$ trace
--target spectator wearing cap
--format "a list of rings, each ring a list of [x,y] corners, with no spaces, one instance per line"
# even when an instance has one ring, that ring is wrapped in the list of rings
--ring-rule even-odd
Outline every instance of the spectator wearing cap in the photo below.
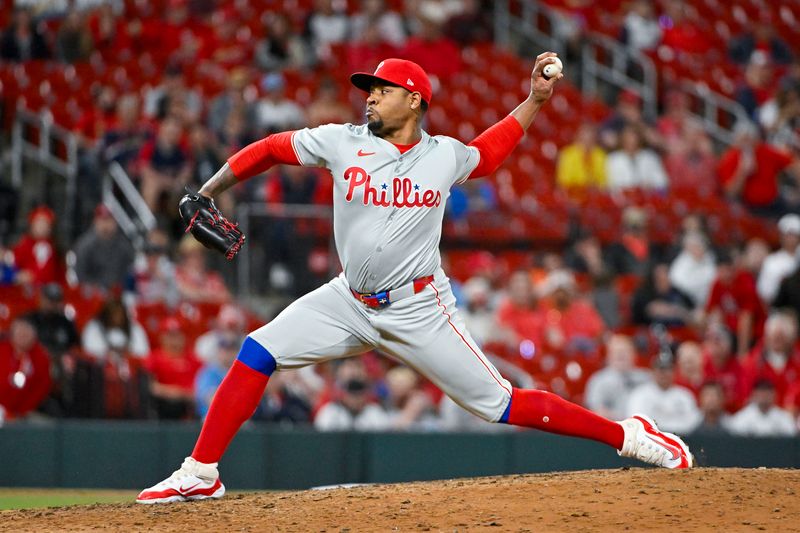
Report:
[[[732,334],[723,324],[712,323],[707,326],[705,331],[702,344],[703,356],[703,372],[706,378],[720,384],[723,390],[725,398],[725,409],[729,412],[733,412],[742,407],[747,398],[747,391],[745,387],[742,362],[734,353],[734,339]]]
[[[719,382],[713,381],[706,381],[700,389],[698,402],[700,411],[702,415],[702,420],[692,433],[696,436],[718,436],[728,434],[728,427],[731,419],[725,409],[725,395],[723,387]]]
[[[95,317],[87,323],[82,332],[82,347],[85,353],[100,361],[106,359],[111,352],[142,358],[146,357],[150,350],[148,339],[145,331],[141,325],[131,317],[120,297],[113,296],[108,299]]]
[[[767,256],[764,260],[757,281],[757,291],[762,300],[768,305],[773,302],[783,280],[798,268],[798,253],[800,253],[800,216],[793,214],[786,214],[779,220],[778,227],[780,234],[780,248]]]
[[[652,262],[659,259],[662,254],[660,248],[650,241],[648,230],[648,217],[644,209],[636,206],[627,206],[622,213],[622,232],[618,240],[609,245],[606,254],[611,267],[616,274],[633,274],[639,276],[643,276],[647,273]]]
[[[120,290],[123,286],[134,259],[134,250],[127,238],[119,234],[117,224],[109,208],[100,203],[95,209],[92,227],[79,238],[74,247],[76,263],[75,270],[79,283],[88,288],[104,292],[115,288]]]
[[[658,421],[659,426],[666,431],[682,434],[689,434],[700,424],[702,417],[692,392],[684,387],[675,384],[675,370],[671,354],[662,354],[655,358],[653,366],[653,381],[639,386],[630,395],[627,410],[628,415],[642,413]]]
[[[563,148],[559,153],[556,174],[558,186],[568,191],[578,192],[595,189],[604,190],[607,184],[606,165],[606,153],[597,143],[597,127],[591,123],[583,123],[579,128],[573,143]]]
[[[175,275],[178,289],[181,299],[188,302],[225,303],[231,300],[231,295],[221,275],[207,266],[206,248],[189,233],[182,238],[178,247],[179,260],[176,268]]]
[[[214,321],[214,327],[197,338],[194,347],[195,354],[203,362],[207,363],[213,360],[218,346],[222,344],[235,344],[238,348],[243,341],[246,334],[246,318],[243,312],[235,304],[225,304],[220,307],[219,313]]]
[[[592,353],[597,349],[601,336],[605,330],[605,324],[591,301],[578,293],[578,288],[573,275],[567,270],[559,269],[550,272],[541,285],[541,291],[544,297],[541,305],[544,318],[544,327],[545,343],[554,349]]]
[[[263,76],[260,83],[264,96],[258,103],[256,107],[257,123],[258,128],[267,132],[276,132],[297,129],[305,125],[307,119],[299,105],[285,96],[285,88],[286,82],[284,76],[278,72],[272,72]]]
[[[151,211],[158,213],[164,213],[168,211],[162,208],[165,200],[176,200],[171,205],[177,205],[177,198],[189,182],[192,170],[190,155],[182,141],[183,127],[180,121],[174,118],[167,118],[161,122],[156,138],[150,141],[142,147],[139,155],[141,170],[141,194]]]
[[[37,24],[33,19],[28,8],[19,7],[13,10],[13,17],[9,26],[5,29],[0,37],[0,57],[6,61],[20,62],[49,59],[51,54],[45,36],[40,30]]]
[[[776,392],[774,384],[767,379],[762,379],[755,383],[749,404],[730,418],[727,425],[730,432],[735,435],[757,437],[764,437],[795,436],[798,430],[792,415],[787,411],[776,405]]]
[[[756,280],[752,273],[743,267],[743,259],[737,250],[724,250],[717,254],[717,277],[712,286],[709,298],[705,308],[707,320],[723,322],[732,331],[736,332],[737,353],[741,356],[745,355],[755,342],[759,340],[763,332],[763,325],[766,318],[766,313],[756,290]]]
[[[161,303],[173,308],[178,302],[180,297],[175,276],[175,265],[168,255],[169,239],[163,230],[155,229],[148,234],[148,238],[142,251],[137,254],[128,276],[126,288],[134,303],[147,305]]]
[[[51,387],[50,362],[46,351],[38,341],[35,328],[30,322],[24,319],[16,319],[11,323],[8,338],[0,341],[0,420],[7,419],[21,418],[38,407],[47,396]]]
[[[778,216],[786,211],[786,203],[780,194],[779,183],[779,175],[786,170],[795,181],[800,175],[800,165],[793,156],[761,141],[757,127],[752,122],[739,122],[734,129],[734,144],[722,154],[719,161],[718,174],[721,186],[729,198],[739,200],[749,209],[756,214],[764,216]]]
[[[28,216],[28,231],[12,249],[14,261],[14,266],[17,272],[16,282],[25,285],[32,285],[37,287],[49,283],[63,283],[65,279],[65,270],[64,263],[53,236],[53,227],[55,220],[55,214],[49,207],[41,206],[32,210]]]
[[[775,311],[766,320],[762,342],[756,345],[742,362],[742,378],[745,398],[760,379],[768,379],[775,389],[777,395],[778,403],[782,405],[785,401],[788,390],[793,383],[800,381],[800,351],[797,346],[798,332],[796,318],[787,312]]]
[[[64,293],[60,285],[53,283],[43,285],[40,292],[38,308],[25,316],[26,320],[32,324],[36,330],[39,341],[47,350],[58,367],[62,356],[71,350],[80,347],[80,337],[74,321],[66,316],[64,304]]]
[[[673,286],[691,298],[695,308],[702,309],[707,303],[711,288],[716,276],[716,266],[714,256],[709,247],[706,237],[701,233],[693,231],[685,234],[682,240],[682,248],[680,252],[670,265],[669,274],[669,280]]]
[[[159,345],[147,357],[145,365],[153,377],[150,390],[155,402],[158,419],[183,419],[191,416],[193,411],[195,376],[202,365],[191,349],[187,347],[186,338],[179,321],[173,317],[166,317],[161,323],[159,329]]]
[[[638,387],[651,381],[650,375],[646,370],[635,367],[636,351],[631,338],[625,335],[615,334],[609,337],[606,343],[606,367],[592,374],[587,382],[584,398],[585,406],[600,415],[613,420],[622,420],[626,415],[629,394]]]
[[[646,189],[663,190],[668,188],[668,179],[661,160],[657,153],[644,145],[641,131],[635,126],[627,126],[620,132],[620,145],[619,149],[610,153],[606,161],[606,171],[608,187],[613,191],[622,191],[632,189]]]
[[[661,324],[666,327],[681,327],[693,323],[692,312],[693,302],[691,298],[682,291],[673,286],[669,276],[669,263],[656,262],[646,276],[643,283],[636,290],[633,296],[632,305],[632,320],[634,324],[645,325]]]
[[[237,356],[241,343],[232,339],[220,338],[214,340],[214,344],[203,365],[196,374],[194,386],[194,397],[195,413],[200,419],[204,419],[208,411],[212,398]]]
[[[362,359],[345,359],[340,362],[335,374],[335,387],[333,400],[321,406],[316,415],[314,422],[315,428],[321,431],[343,431],[347,430],[366,431],[376,431],[389,429],[391,421],[389,415],[380,405],[371,399],[371,385]]]

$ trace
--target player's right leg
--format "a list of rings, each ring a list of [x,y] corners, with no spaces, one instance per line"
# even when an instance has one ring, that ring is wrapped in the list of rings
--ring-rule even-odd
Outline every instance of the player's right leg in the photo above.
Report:
[[[137,503],[159,503],[221,497],[225,490],[219,480],[217,464],[239,428],[254,412],[260,401],[272,372],[284,368],[296,368],[323,361],[363,353],[377,343],[376,334],[366,317],[356,306],[341,278],[337,278],[294,302],[271,322],[248,335],[237,358],[215,394],[193,452],[173,475],[156,485],[141,492],[137,499]]]

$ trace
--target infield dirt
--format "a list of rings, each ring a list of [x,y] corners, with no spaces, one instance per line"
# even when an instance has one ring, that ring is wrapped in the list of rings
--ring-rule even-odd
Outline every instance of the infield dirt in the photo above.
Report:
[[[695,469],[687,472],[648,469],[612,470],[497,477],[274,493],[242,494],[220,500],[151,506],[131,504],[108,504],[0,512],[0,531],[247,531],[348,532],[363,531],[665,531],[800,531],[800,470],[765,469]]]

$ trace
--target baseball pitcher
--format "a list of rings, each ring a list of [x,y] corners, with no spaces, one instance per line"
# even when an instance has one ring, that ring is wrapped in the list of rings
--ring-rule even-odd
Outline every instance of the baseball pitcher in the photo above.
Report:
[[[659,430],[646,416],[634,416],[621,422],[611,421],[548,392],[513,388],[487,359],[464,326],[447,277],[440,265],[439,244],[446,200],[453,185],[491,174],[512,152],[563,75],[546,78],[542,69],[556,62],[556,53],[539,54],[532,72],[530,94],[516,109],[467,145],[447,136],[429,136],[420,126],[433,97],[430,80],[419,64],[399,59],[386,59],[371,73],[354,73],[350,81],[366,93],[366,125],[336,124],[270,135],[237,152],[195,195],[187,195],[180,204],[181,214],[198,240],[232,258],[245,238],[214,206],[212,198],[238,182],[262,173],[277,163],[329,168],[334,184],[334,234],[343,271],[339,276],[293,303],[268,324],[250,333],[215,395],[193,452],[169,478],[139,493],[138,503],[156,503],[221,497],[225,491],[216,466],[239,427],[252,415],[273,372],[351,356],[373,349],[388,353],[427,377],[462,407],[488,421],[510,424],[599,441],[617,449],[620,455],[667,468],[691,468],[694,459],[681,438]]]

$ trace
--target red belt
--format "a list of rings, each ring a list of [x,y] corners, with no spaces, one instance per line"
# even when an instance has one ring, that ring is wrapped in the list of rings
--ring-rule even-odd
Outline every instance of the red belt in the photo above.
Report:
[[[395,289],[371,293],[360,293],[351,288],[350,290],[355,298],[371,308],[383,308],[388,306],[392,303],[411,296],[420,292],[429,284],[434,281],[434,276],[430,275],[415,279],[411,282]]]

